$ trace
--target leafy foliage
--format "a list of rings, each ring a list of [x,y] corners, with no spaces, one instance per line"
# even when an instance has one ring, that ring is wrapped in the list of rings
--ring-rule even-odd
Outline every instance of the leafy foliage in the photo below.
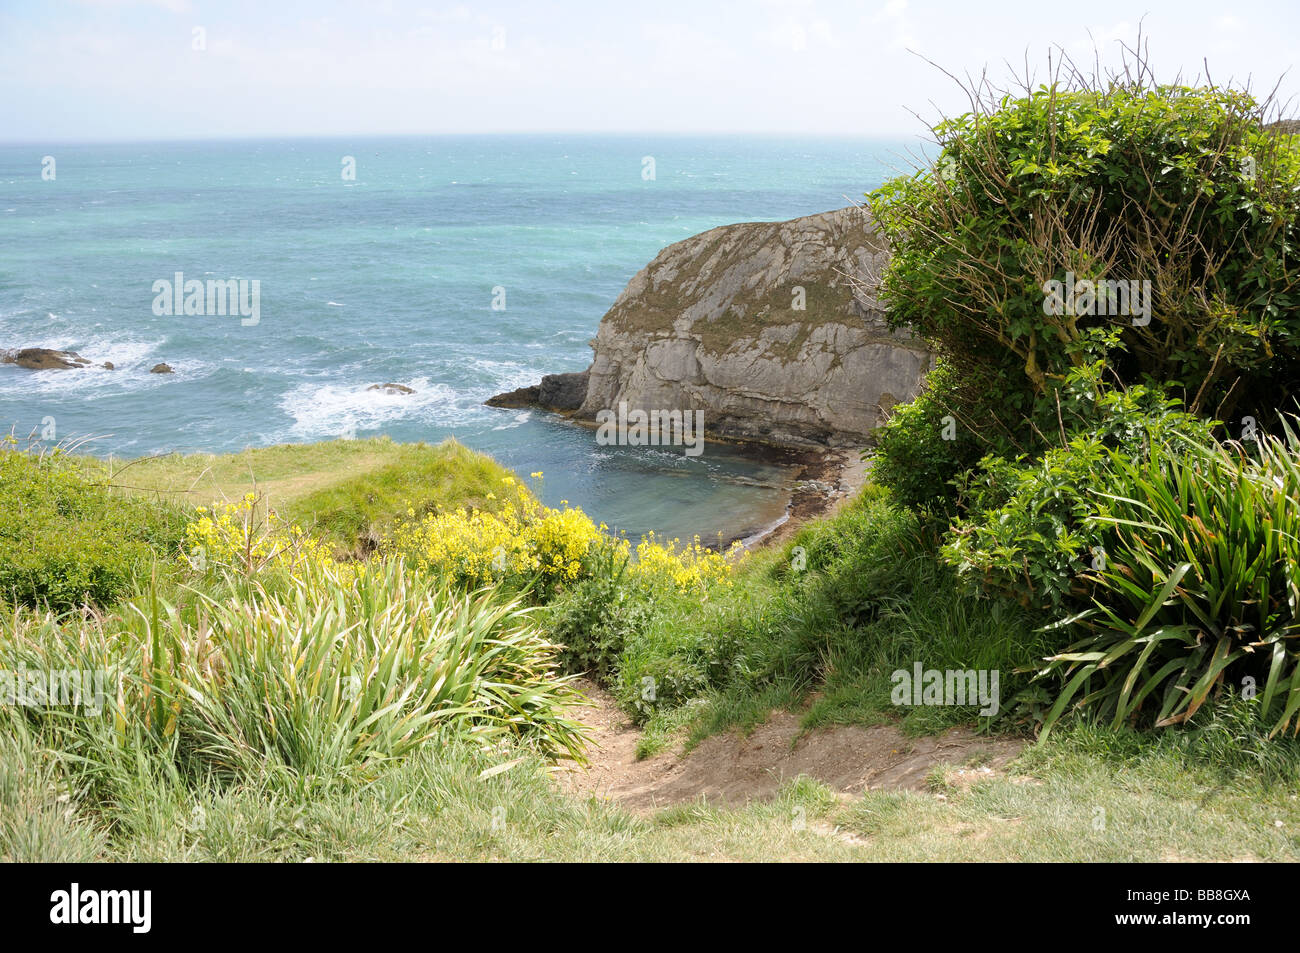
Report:
[[[969,431],[957,425],[957,413],[960,403],[955,372],[948,363],[940,361],[927,377],[921,394],[910,402],[896,406],[887,422],[875,432],[876,447],[870,454],[873,463],[872,480],[893,490],[897,502],[910,507],[955,515],[953,481],[977,463],[981,455],[981,445],[970,438]]]
[[[1119,387],[1149,382],[1177,394],[1193,414],[1246,412],[1270,420],[1279,394],[1295,393],[1300,379],[1300,289],[1295,264],[1300,228],[1300,150],[1293,138],[1263,129],[1264,106],[1242,91],[1155,84],[1140,63],[1137,72],[1104,81],[1072,75],[1012,96],[988,89],[972,90],[973,111],[935,126],[939,152],[933,168],[889,182],[869,196],[870,207],[894,250],[881,284],[893,322],[924,335],[951,366],[959,420],[988,450],[1007,456],[1036,451],[1054,429],[1057,394],[1070,370],[1104,357]],[[1079,299],[1070,307],[1049,307],[1049,282],[1149,281],[1150,314],[1115,315],[1120,298]]]
[[[1095,518],[1107,508],[1096,490],[1107,489],[1112,451],[1130,460],[1144,459],[1152,445],[1163,445],[1167,450],[1213,443],[1211,423],[1178,410],[1177,403],[1139,385],[1126,392],[1102,389],[1095,377],[1100,365],[1069,373],[1061,425],[1069,421],[1068,441],[1033,458],[1022,455],[1013,461],[990,454],[958,483],[972,515],[952,528],[942,549],[943,558],[968,580],[977,582],[984,591],[1000,593],[1037,608],[1058,610],[1088,593],[1080,577],[1105,555],[1111,535]]]
[[[660,610],[662,600],[669,597],[663,587],[630,572],[628,556],[611,548],[605,554],[606,565],[601,566],[588,577],[562,593],[547,606],[546,616],[548,636],[563,646],[560,657],[562,666],[568,671],[588,674],[601,683],[608,683],[616,673],[625,646],[631,635],[644,629]]]
[[[169,505],[115,493],[57,449],[41,453],[19,451],[11,437],[0,443],[0,598],[19,604],[63,610],[87,604],[107,606],[125,594],[135,579],[149,572],[155,552],[176,551],[184,525],[184,514]]]

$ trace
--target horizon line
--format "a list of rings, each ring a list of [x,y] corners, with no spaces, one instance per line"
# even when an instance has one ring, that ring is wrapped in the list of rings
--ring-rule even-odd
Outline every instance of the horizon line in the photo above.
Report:
[[[110,145],[235,142],[310,141],[356,139],[414,139],[490,137],[542,137],[553,136],[603,138],[757,138],[794,141],[803,140],[881,141],[924,140],[925,134],[918,133],[884,132],[859,133],[823,132],[784,133],[768,130],[678,131],[520,130],[495,130],[488,131],[317,133],[205,135],[160,137],[150,136],[111,138],[79,138],[63,136],[8,138],[0,139],[0,147],[35,145]]]

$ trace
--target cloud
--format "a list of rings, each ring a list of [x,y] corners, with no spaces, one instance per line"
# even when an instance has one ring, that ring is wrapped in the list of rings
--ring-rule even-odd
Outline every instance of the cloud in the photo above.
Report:
[[[890,29],[890,46],[899,49],[912,49],[917,46],[907,14],[908,4],[907,0],[889,0],[868,21],[873,25],[883,25]]]
[[[84,4],[93,6],[123,8],[128,7],[153,7],[175,13],[191,13],[194,9],[190,0],[78,0]]]

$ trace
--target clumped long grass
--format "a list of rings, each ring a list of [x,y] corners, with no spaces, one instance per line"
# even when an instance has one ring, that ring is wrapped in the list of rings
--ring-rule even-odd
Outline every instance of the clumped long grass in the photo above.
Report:
[[[1101,494],[1106,509],[1094,521],[1112,537],[1105,568],[1095,573],[1094,607],[1060,623],[1087,627],[1088,635],[1050,659],[1043,675],[1059,678],[1063,686],[1045,720],[1044,735],[1067,708],[1086,709],[1110,720],[1114,728],[1139,718],[1160,727],[1186,722],[1214,693],[1232,685],[1247,697],[1258,696],[1258,717],[1275,733],[1300,730],[1300,550],[1300,439],[1288,428],[1284,438],[1261,435],[1255,448],[1216,444],[1175,449],[1154,445],[1147,459],[1134,462],[1114,453],[1111,462],[1121,492]]]
[[[43,756],[26,732],[11,734],[0,732],[0,862],[88,862],[96,858],[104,843],[102,835],[76,814],[76,806],[71,792],[54,762]]]
[[[0,668],[41,672],[68,670],[105,673],[105,698],[75,706],[51,704],[0,706],[4,732],[27,734],[55,755],[92,802],[110,803],[145,783],[178,783],[192,790],[258,781],[296,788],[372,780],[384,767],[421,747],[454,741],[486,749],[522,746],[547,758],[583,759],[584,730],[568,711],[577,694],[555,670],[555,650],[534,625],[531,608],[489,592],[454,592],[394,561],[374,565],[358,577],[342,579],[329,564],[314,567],[273,587],[232,573],[205,590],[195,587],[182,604],[147,595],[113,616],[40,614],[18,609],[6,616],[0,629]]]

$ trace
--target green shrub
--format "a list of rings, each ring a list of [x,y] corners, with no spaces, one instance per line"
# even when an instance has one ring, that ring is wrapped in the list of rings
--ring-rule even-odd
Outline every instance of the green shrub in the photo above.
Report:
[[[1178,447],[1211,441],[1211,423],[1177,410],[1177,401],[1163,399],[1159,392],[1139,385],[1124,393],[1104,388],[1092,375],[1100,366],[1071,373],[1061,426],[1070,425],[1068,442],[1032,459],[989,456],[959,483],[970,517],[952,528],[942,549],[943,558],[967,580],[1033,607],[1058,610],[1087,591],[1080,578],[1109,546],[1109,533],[1094,520],[1105,508],[1105,499],[1095,491],[1105,490],[1112,450],[1131,460],[1143,459],[1152,445]],[[1075,398],[1081,384],[1086,390],[1086,413]]]
[[[1136,719],[1160,727],[1180,723],[1193,716],[1214,691],[1235,684],[1248,694],[1258,693],[1260,716],[1276,734],[1294,724],[1300,705],[1300,527],[1300,441],[1288,430],[1285,440],[1265,435],[1251,454],[1238,445],[1154,446],[1147,459],[1134,461],[1114,450],[1109,455],[1111,492],[1093,491],[1104,507],[1093,520],[1111,536],[1102,568],[1088,574],[1094,585],[1093,608],[1060,622],[1061,628],[1082,625],[1089,635],[1051,658],[1041,674],[1062,685],[1044,722],[1044,735],[1071,703],[1120,725]]]
[[[721,590],[704,597],[677,596],[661,588],[634,625],[625,627],[623,645],[610,687],[623,708],[640,724],[656,711],[677,707],[715,688],[740,680],[747,682],[749,649],[744,637],[754,631],[746,624],[754,618],[745,614],[737,625],[736,605],[749,603],[749,591],[742,581],[739,591]]]
[[[704,666],[687,654],[655,654],[644,657],[632,657],[620,670],[620,679],[616,686],[616,695],[625,709],[632,713],[638,724],[643,723],[655,710],[676,708],[704,694],[710,687],[708,676]]]
[[[955,375],[948,364],[940,362],[928,376],[921,394],[911,402],[896,406],[887,422],[875,432],[876,448],[868,452],[871,460],[873,481],[892,490],[897,501],[904,506],[952,514],[954,501],[953,481],[976,463],[981,454],[981,445],[971,439],[969,429],[961,425],[955,414],[962,412],[955,386]]]
[[[989,451],[1008,456],[1035,452],[1056,428],[1058,394],[1069,370],[1102,357],[1120,387],[1152,381],[1180,398],[1191,413],[1274,419],[1278,395],[1294,394],[1300,381],[1300,290],[1294,255],[1300,236],[1300,142],[1262,128],[1267,107],[1241,91],[1154,84],[1144,62],[1117,80],[1073,77],[1005,95],[985,87],[972,91],[973,111],[934,127],[939,150],[934,167],[884,185],[869,197],[871,209],[893,249],[881,286],[893,322],[922,334],[952,368],[961,405],[955,415]],[[1079,281],[1150,281],[1149,314],[1116,315],[1110,306],[1090,307],[1085,296],[1067,308],[1048,292],[1070,276]]]
[[[57,450],[41,454],[17,451],[11,441],[0,449],[0,598],[19,604],[64,610],[87,603],[106,606],[122,596],[140,574],[148,572],[155,558],[176,554],[186,521],[182,511],[169,505],[121,495],[96,482],[86,468]]]
[[[585,674],[604,684],[609,682],[616,671],[625,646],[630,637],[646,628],[661,609],[667,594],[662,587],[628,572],[627,556],[611,549],[603,559],[607,563],[591,576],[562,591],[545,609],[549,638],[561,646],[560,663],[565,671]]]

